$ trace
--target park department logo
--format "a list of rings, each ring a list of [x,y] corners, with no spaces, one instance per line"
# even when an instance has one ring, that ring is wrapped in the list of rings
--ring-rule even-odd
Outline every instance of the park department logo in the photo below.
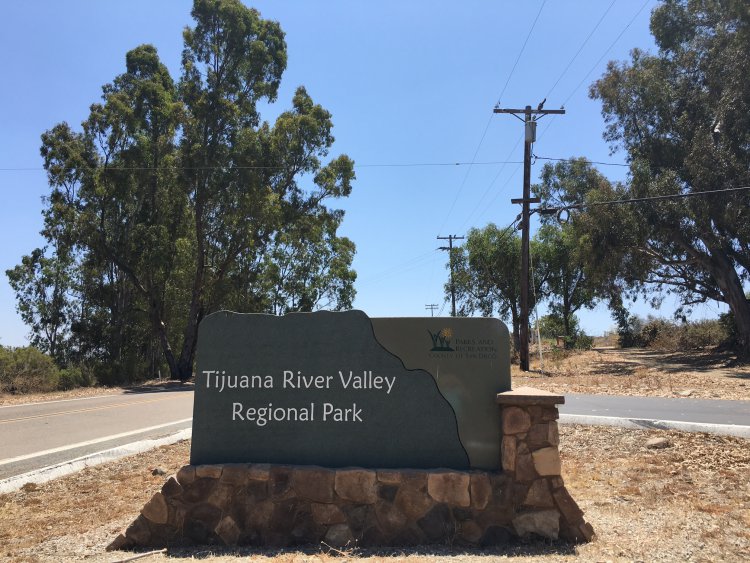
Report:
[[[453,337],[453,331],[449,328],[444,328],[433,334],[428,328],[427,332],[429,333],[433,346],[430,351],[435,352],[437,351],[442,352],[454,352],[455,350],[451,346],[451,341]]]

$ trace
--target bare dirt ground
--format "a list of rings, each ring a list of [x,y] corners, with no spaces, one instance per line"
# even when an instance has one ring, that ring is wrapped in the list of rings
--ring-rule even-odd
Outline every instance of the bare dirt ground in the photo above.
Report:
[[[467,551],[445,545],[420,551],[394,549],[377,552],[358,551],[355,546],[337,553],[324,546],[314,546],[305,551],[289,550],[266,552],[250,548],[227,550],[205,547],[170,549],[168,553],[152,555],[140,561],[270,561],[275,563],[334,562],[354,560],[373,562],[391,561],[460,563],[511,560],[515,562],[600,561],[750,561],[750,441],[737,438],[666,431],[636,431],[617,428],[572,426],[561,426],[561,449],[563,457],[563,478],[598,534],[592,543],[574,546],[561,542],[530,540],[487,551]],[[189,442],[184,442],[88,469],[79,473],[38,486],[28,485],[19,492],[0,495],[0,560],[44,562],[73,561],[111,562],[124,560],[135,555],[127,552],[105,553],[105,546],[133,519],[152,494],[158,490],[167,477],[151,475],[155,466],[172,473],[188,460]],[[646,449],[647,438],[666,437],[671,445],[663,449]]]
[[[589,351],[578,351],[543,353],[544,370],[540,370],[539,358],[535,350],[531,350],[530,367],[532,372],[522,373],[516,364],[512,366],[513,387],[528,386],[563,394],[575,393],[640,396],[685,397],[715,399],[750,400],[750,365],[732,366],[731,356],[699,352],[687,354],[644,349],[595,348]]]

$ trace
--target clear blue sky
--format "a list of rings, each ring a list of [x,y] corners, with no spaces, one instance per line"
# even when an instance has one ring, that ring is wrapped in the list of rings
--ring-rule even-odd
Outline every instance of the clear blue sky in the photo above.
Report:
[[[341,232],[356,242],[357,297],[354,306],[373,316],[427,316],[426,303],[444,304],[443,287],[447,277],[446,253],[438,251],[437,235],[463,235],[471,227],[509,224],[520,210],[509,201],[521,194],[522,124],[511,116],[491,113],[498,100],[505,107],[535,106],[546,96],[548,109],[565,105],[567,115],[542,119],[534,151],[537,155],[563,158],[582,155],[594,161],[623,162],[623,154],[612,154],[602,138],[603,123],[598,102],[588,99],[588,85],[602,74],[608,60],[625,60],[633,47],[654,49],[647,22],[656,0],[500,1],[385,0],[377,1],[263,1],[251,3],[264,17],[279,21],[286,34],[289,62],[276,105],[264,109],[268,120],[289,106],[293,90],[300,85],[333,114],[336,141],[332,154],[346,153],[356,161],[357,180],[350,198],[339,205],[347,211]],[[44,240],[40,237],[42,201],[48,189],[39,154],[40,134],[62,120],[78,128],[91,103],[99,100],[102,86],[124,70],[124,53],[142,43],[152,43],[177,79],[184,26],[191,24],[189,0],[112,2],[31,0],[4,4],[0,52],[6,53],[0,97],[0,236],[0,345],[24,345],[28,331],[15,311],[15,300],[4,273]],[[613,325],[606,309],[581,314],[582,325],[589,333],[599,334]],[[600,170],[614,181],[625,178],[625,168],[604,165]],[[698,316],[716,316],[719,306],[711,305],[697,311]],[[659,314],[671,314],[674,304],[669,298]],[[537,180],[541,161],[532,168],[532,182]],[[472,163],[476,165],[421,166],[425,164]],[[642,304],[633,309],[641,315],[651,312]]]

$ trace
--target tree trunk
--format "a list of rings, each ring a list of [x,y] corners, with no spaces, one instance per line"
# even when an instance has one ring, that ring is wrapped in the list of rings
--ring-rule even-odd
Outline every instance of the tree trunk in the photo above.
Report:
[[[149,302],[149,312],[153,329],[157,336],[169,369],[171,379],[179,379],[179,372],[175,356],[168,339],[167,330],[161,316],[158,301],[151,295],[149,295],[148,304]]]
[[[511,315],[513,331],[513,349],[515,353],[514,355],[519,355],[521,337],[520,336],[520,319],[517,312],[514,307],[511,311]]]
[[[744,288],[732,262],[723,252],[712,249],[712,255],[711,261],[712,267],[712,274],[734,317],[738,350],[739,355],[744,359],[750,359],[750,301],[745,297]]]

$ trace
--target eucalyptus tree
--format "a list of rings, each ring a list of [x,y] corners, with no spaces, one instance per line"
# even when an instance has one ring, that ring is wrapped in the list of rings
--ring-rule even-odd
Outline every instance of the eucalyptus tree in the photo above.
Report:
[[[635,48],[628,63],[610,63],[604,76],[591,87],[591,96],[600,100],[607,127],[604,138],[627,152],[632,177],[624,197],[648,198],[678,194],[686,197],[645,200],[629,207],[641,232],[632,243],[614,241],[613,249],[634,261],[648,262],[639,281],[676,294],[685,308],[714,299],[727,304],[734,317],[740,351],[750,357],[750,305],[744,290],[750,278],[750,190],[736,190],[750,185],[750,53],[750,10],[743,0],[664,0],[652,13],[651,30],[659,50],[654,56]]]
[[[60,204],[54,215],[72,236],[81,261],[102,283],[129,297],[118,309],[109,298],[108,315],[142,319],[150,336],[157,338],[172,377],[184,380],[191,377],[199,323],[205,315],[231,302],[251,312],[271,312],[275,304],[264,295],[279,258],[299,279],[285,279],[286,287],[295,282],[293,310],[309,310],[325,302],[335,308],[351,304],[355,274],[350,268],[355,246],[335,233],[344,213],[325,207],[328,199],[348,196],[354,176],[352,160],[343,155],[322,163],[334,141],[331,115],[300,87],[293,96],[291,109],[282,113],[273,124],[261,120],[257,106],[260,101],[275,102],[286,59],[285,36],[277,23],[265,20],[238,0],[196,0],[192,12],[196,25],[185,29],[181,79],[174,81],[152,45],[141,45],[126,54],[126,71],[103,88],[103,102],[93,105],[80,133],[63,122],[43,135],[42,153],[54,197]]]
[[[458,316],[468,316],[477,313],[487,316],[498,316],[505,321],[511,322],[515,350],[519,350],[520,338],[520,321],[521,240],[516,231],[510,228],[500,229],[493,223],[481,229],[470,229],[462,246],[454,248],[451,257]],[[542,268],[535,268],[533,279],[534,291],[530,292],[530,307],[534,306],[535,298],[541,299],[541,289],[547,276]],[[539,253],[538,242],[532,240],[531,251],[534,256]],[[452,284],[448,283],[444,287],[446,298],[450,298]]]

